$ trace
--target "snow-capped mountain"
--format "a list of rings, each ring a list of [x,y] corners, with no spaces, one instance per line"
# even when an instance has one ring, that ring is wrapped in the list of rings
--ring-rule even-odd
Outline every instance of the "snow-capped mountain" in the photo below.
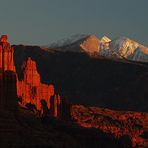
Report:
[[[146,47],[145,47],[137,42],[125,37],[120,37],[113,40],[112,40],[106,36],[102,37],[100,41],[95,35],[76,35],[66,40],[61,44],[54,44],[54,46],[51,46],[47,49],[54,50],[64,52],[81,52],[86,53],[90,55],[97,55],[102,56],[106,58],[114,58],[131,60],[133,61],[148,62],[148,48]]]
[[[104,36],[101,40],[101,45],[100,49],[99,54],[100,55],[105,57],[114,58],[126,59],[135,61],[148,62],[148,48],[130,39],[125,37],[121,37],[111,41],[109,38],[105,37]]]

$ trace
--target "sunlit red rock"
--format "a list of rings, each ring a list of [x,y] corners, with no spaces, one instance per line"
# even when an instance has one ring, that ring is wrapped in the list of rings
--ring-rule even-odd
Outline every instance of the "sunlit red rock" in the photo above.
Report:
[[[8,36],[6,35],[2,35],[0,39],[0,70],[1,68],[5,75],[4,76],[5,81],[6,79],[5,89],[2,83],[1,88],[1,98],[4,98],[0,101],[2,102],[9,99],[7,99],[8,97],[6,96],[11,96],[9,97],[15,96],[16,99],[18,95],[19,98],[22,98],[22,102],[21,104],[25,106],[27,104],[31,104],[35,105],[36,109],[40,111],[43,109],[41,102],[41,100],[44,100],[46,103],[48,109],[50,110],[52,106],[53,109],[52,114],[53,117],[58,117],[59,108],[60,102],[60,96],[57,94],[55,94],[55,90],[53,85],[51,84],[44,84],[41,82],[40,75],[37,70],[36,63],[35,61],[34,61],[30,58],[29,57],[27,61],[24,61],[21,67],[24,75],[23,80],[19,80],[17,77],[17,82],[14,78],[15,76],[11,78],[11,73],[7,71],[10,71],[15,72],[14,57],[14,50],[10,45],[8,42]],[[5,94],[5,90],[9,90],[8,89],[13,91],[11,92],[14,94],[8,95]],[[51,104],[51,97],[54,97],[53,104]],[[7,84],[14,84],[12,88]],[[16,95],[16,88],[17,90],[17,96]],[[2,74],[1,76],[1,82],[2,80]],[[11,102],[11,101],[12,100],[8,101]],[[12,104],[14,103],[9,103]],[[5,99],[4,97],[5,95]]]
[[[6,35],[2,35],[0,39],[0,68],[1,70],[3,66],[5,72],[6,70],[15,71],[14,61],[13,56],[14,50],[10,45],[8,42],[8,36]]]
[[[131,139],[133,146],[147,146],[148,144],[146,139],[144,138],[142,138],[143,133],[147,131],[148,115],[148,113],[135,112],[125,111],[127,112],[121,111],[116,111],[102,108],[94,107],[86,107],[82,105],[73,105],[72,108],[71,112],[73,120],[83,127],[88,128],[95,128],[100,130],[106,133],[112,133],[117,138],[119,138],[126,135]]]
[[[34,104],[36,106],[37,110],[41,110],[42,108],[41,104],[41,100],[43,100],[46,102],[48,109],[51,109],[51,105],[53,108],[53,116],[56,117],[58,116],[58,106],[60,103],[60,99],[59,95],[55,94],[55,89],[53,85],[52,84],[48,85],[49,84],[43,84],[41,81],[40,76],[37,70],[36,63],[35,61],[34,61],[30,58],[29,57],[26,63],[25,60],[22,66],[22,68],[24,75],[24,79],[22,80],[18,80],[17,83],[17,91],[18,97],[21,97],[22,99],[22,104],[25,105],[28,103]],[[51,97],[55,97],[54,98],[53,104],[51,104]]]
[[[15,110],[17,110],[17,101],[16,84],[16,76],[14,62],[13,56],[14,52],[14,50],[8,42],[8,36],[6,35],[2,35],[0,39],[0,109]]]

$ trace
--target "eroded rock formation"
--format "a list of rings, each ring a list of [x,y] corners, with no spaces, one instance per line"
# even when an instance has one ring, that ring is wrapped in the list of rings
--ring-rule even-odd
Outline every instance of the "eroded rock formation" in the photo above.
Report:
[[[10,70],[8,71],[15,71],[14,61],[13,56],[14,50],[10,45],[8,42],[8,36],[6,35],[2,35],[0,39],[0,69],[2,69],[3,67],[4,71]]]
[[[44,108],[47,107],[51,112],[51,113],[54,117],[58,117],[58,110],[60,103],[60,97],[59,95],[55,93],[55,90],[54,85],[50,84],[51,85],[45,84],[44,84],[41,82],[40,75],[37,70],[36,64],[35,60],[34,62],[31,58],[27,58],[29,59],[23,63],[22,68],[24,75],[24,79],[22,80],[18,80],[17,83],[17,91],[18,97],[21,97],[22,99],[22,105],[31,104],[35,105],[36,109],[43,112]],[[52,100],[53,98],[53,102]]]
[[[135,112],[127,111],[129,112],[120,111],[116,111],[103,108],[95,107],[88,107],[81,105],[73,105],[72,108],[72,117],[75,122],[79,125],[86,128],[94,128],[102,131],[105,133],[112,133],[114,136],[115,137],[120,139],[122,137],[123,142],[124,140],[124,144],[126,144],[126,140],[125,136],[128,136],[131,140],[133,147],[147,147],[148,145],[147,138],[141,136],[145,133],[147,133],[148,113]]]
[[[14,63],[13,56],[14,49],[12,48],[8,42],[8,36],[6,35],[2,35],[0,39],[0,108],[1,110],[5,109],[12,110],[16,110],[17,108],[17,101],[16,84],[16,76]]]
[[[17,102],[17,98],[21,99],[21,101],[19,101],[20,105],[21,105],[33,108],[37,111],[41,112],[42,115],[50,115],[55,118],[59,117],[61,110],[60,103],[61,105],[61,99],[59,94],[55,93],[55,89],[54,85],[50,84],[45,84],[41,82],[40,74],[39,73],[37,69],[36,62],[37,61],[33,61],[30,57],[26,59],[23,60],[23,65],[22,63],[21,67],[23,74],[23,78],[19,80],[18,74],[16,74],[16,70],[14,62],[14,48],[12,48],[8,41],[8,36],[6,35],[2,35],[0,39],[0,70],[1,68],[0,75],[0,82],[1,80],[0,87],[1,94],[0,105],[3,106],[7,106],[7,108],[16,108]]]

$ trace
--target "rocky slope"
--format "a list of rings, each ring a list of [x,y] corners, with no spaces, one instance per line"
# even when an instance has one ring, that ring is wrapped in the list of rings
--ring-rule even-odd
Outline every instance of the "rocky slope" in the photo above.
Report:
[[[55,148],[70,148],[68,147],[75,148],[82,148],[80,147],[88,148],[92,147],[96,148],[101,147],[105,147],[103,148],[109,147],[120,148],[118,147],[124,148],[122,144],[124,141],[125,145],[126,146],[130,148],[131,144],[130,140],[121,139],[115,138],[111,135],[113,134],[104,133],[101,131],[93,129],[87,129],[79,126],[71,122],[67,122],[49,119],[51,120],[45,120],[37,118],[31,111],[27,110],[24,108],[19,108],[19,112],[11,112],[4,110],[6,111],[0,112],[0,140],[1,138],[0,146],[4,148],[21,148],[19,147],[28,148],[48,148],[46,147]]]
[[[94,107],[87,107],[80,105],[75,105],[73,106],[72,107],[72,114],[73,120],[83,127],[88,128],[95,128],[102,131],[106,133],[110,133],[114,134],[114,137],[118,138],[122,137],[127,136],[131,139],[133,147],[144,147],[148,146],[148,137],[146,137],[146,134],[148,134],[148,113],[132,112],[119,111],[115,111],[107,109]]]

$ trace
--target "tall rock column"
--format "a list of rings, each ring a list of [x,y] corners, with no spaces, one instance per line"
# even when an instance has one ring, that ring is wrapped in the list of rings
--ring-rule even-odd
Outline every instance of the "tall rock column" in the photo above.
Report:
[[[7,108],[8,109],[16,109],[17,105],[16,85],[16,76],[14,62],[13,58],[13,54],[14,50],[13,49],[8,42],[8,36],[6,35],[2,35],[0,39],[0,94],[1,92],[0,101],[0,107],[2,110]]]
[[[4,71],[2,72],[7,71],[11,71],[15,72],[14,60],[13,58],[14,50],[8,42],[8,36],[6,35],[2,35],[0,39],[0,69],[1,69]]]

